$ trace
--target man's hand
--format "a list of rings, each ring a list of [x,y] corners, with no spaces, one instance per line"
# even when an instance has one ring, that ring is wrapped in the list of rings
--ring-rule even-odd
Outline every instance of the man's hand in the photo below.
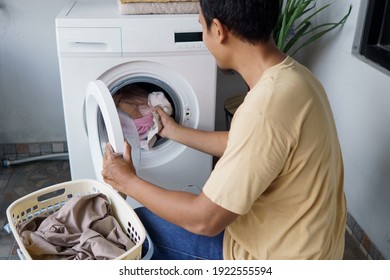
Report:
[[[156,111],[160,118],[161,122],[163,126],[161,130],[159,131],[159,135],[164,138],[174,139],[174,135],[175,131],[181,126],[179,124],[175,122],[175,120],[166,113],[165,113],[163,109],[159,107],[155,107],[154,110]]]
[[[125,148],[123,156],[115,154],[110,143],[106,144],[105,151],[103,159],[103,166],[102,175],[105,182],[109,184],[120,192],[126,194],[129,192],[126,188],[127,184],[132,178],[136,176],[136,172],[131,157],[131,147],[127,141],[125,141]]]

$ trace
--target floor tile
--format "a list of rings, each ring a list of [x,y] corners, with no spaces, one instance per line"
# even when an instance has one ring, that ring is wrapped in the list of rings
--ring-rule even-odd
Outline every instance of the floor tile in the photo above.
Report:
[[[0,248],[0,256],[5,257],[9,257],[13,249],[13,245],[1,245]]]

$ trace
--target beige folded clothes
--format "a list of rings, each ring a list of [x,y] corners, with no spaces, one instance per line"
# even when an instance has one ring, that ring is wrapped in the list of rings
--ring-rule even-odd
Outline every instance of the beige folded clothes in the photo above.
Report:
[[[121,0],[122,3],[155,3],[160,3],[177,2],[199,2],[199,0]]]
[[[144,3],[126,3],[124,4],[119,0],[118,1],[119,10],[122,15],[132,15],[155,14],[198,14],[199,10],[199,6],[198,2],[166,2],[158,3],[154,2]]]

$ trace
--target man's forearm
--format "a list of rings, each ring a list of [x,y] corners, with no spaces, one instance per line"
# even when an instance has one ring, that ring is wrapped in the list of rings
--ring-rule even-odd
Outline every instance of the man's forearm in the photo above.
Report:
[[[222,131],[205,131],[184,127],[180,127],[175,133],[171,140],[173,140],[180,143],[195,149],[217,157],[221,157],[225,150],[227,144],[228,132]]]

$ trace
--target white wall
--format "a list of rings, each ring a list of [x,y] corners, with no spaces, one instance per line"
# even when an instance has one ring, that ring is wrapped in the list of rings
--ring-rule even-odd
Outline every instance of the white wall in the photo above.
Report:
[[[62,7],[69,1],[63,0],[38,0],[34,1],[24,0],[0,0],[0,143],[23,143],[61,141],[66,140],[61,96],[57,54],[56,53],[55,28],[54,19]]]
[[[339,32],[335,32],[323,38],[297,57],[312,70],[324,85],[327,91],[332,105],[341,142],[345,165],[345,188],[348,206],[348,210],[364,230],[386,259],[390,259],[390,113],[390,76],[363,62],[351,54],[360,1],[354,0],[335,1],[330,13],[324,15],[330,21],[338,19],[347,11],[349,3],[353,3],[353,11],[343,29]],[[330,1],[316,1],[322,3]]]

